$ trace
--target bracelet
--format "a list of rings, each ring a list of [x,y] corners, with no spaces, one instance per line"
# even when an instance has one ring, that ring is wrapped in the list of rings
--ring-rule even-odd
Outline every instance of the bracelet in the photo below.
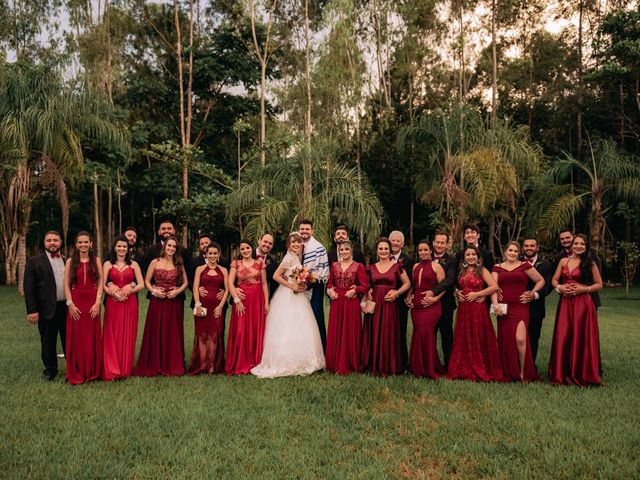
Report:
[[[74,303],[72,300],[67,300],[66,303],[67,306],[69,307],[75,304]]]
[[[130,284],[131,287],[134,288],[137,286],[137,283],[132,281]]]
[[[555,286],[555,291],[560,294],[561,293],[559,289],[560,285],[559,284],[556,288]]]
[[[202,303],[200,302],[196,302],[194,306],[196,308],[200,308],[202,305]]]
[[[238,304],[242,302],[241,301],[239,297],[234,297],[233,302],[234,300],[234,304]]]

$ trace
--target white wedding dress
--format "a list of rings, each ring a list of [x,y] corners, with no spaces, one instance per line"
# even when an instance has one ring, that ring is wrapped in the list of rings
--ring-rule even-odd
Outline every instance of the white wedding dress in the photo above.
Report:
[[[289,288],[280,284],[272,298],[267,316],[263,345],[263,352],[260,364],[253,368],[251,372],[258,377],[265,378],[300,375],[306,375],[325,368],[325,359],[317,324],[308,297],[303,293],[295,293]],[[283,277],[288,278],[294,268],[301,265],[299,258],[288,251],[279,267],[284,267]]]

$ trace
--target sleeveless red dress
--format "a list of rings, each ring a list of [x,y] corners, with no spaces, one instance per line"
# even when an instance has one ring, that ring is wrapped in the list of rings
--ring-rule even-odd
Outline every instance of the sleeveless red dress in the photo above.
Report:
[[[414,306],[411,310],[413,329],[409,357],[409,371],[415,375],[421,377],[439,378],[444,372],[437,352],[435,328],[441,316],[442,310],[440,300],[428,307],[421,304],[425,292],[433,289],[438,282],[430,260],[420,262],[413,271],[414,299]]]
[[[216,266],[214,275],[210,275],[211,270],[210,266],[205,266],[200,276],[200,287],[206,289],[207,295],[200,298],[203,307],[207,309],[207,315],[203,317],[194,317],[194,341],[189,370],[189,374],[193,375],[203,373],[219,373],[224,371],[224,312],[218,318],[214,318],[214,310],[220,303],[217,296],[220,291],[224,291],[224,277],[221,268]]]
[[[138,376],[155,376],[159,375],[172,376],[179,376],[185,374],[184,363],[184,300],[182,295],[175,298],[162,298],[152,297],[149,303],[140,352],[134,374]],[[169,270],[156,268],[153,275],[155,282],[155,288],[160,288],[166,291],[176,287],[178,274],[176,269]]]
[[[339,262],[334,262],[331,267],[327,288],[334,288],[339,298],[331,301],[327,339],[327,346],[325,355],[326,361],[326,370],[339,374],[346,374],[362,371],[361,351],[362,347],[362,317],[359,297],[367,292],[369,284],[365,268],[362,264],[354,261],[344,272]],[[356,296],[349,299],[345,297],[345,293],[350,290],[355,284]]]
[[[89,262],[81,262],[76,269],[76,279],[71,288],[71,294],[73,302],[80,311],[80,318],[74,321],[67,312],[66,331],[66,376],[69,384],[79,384],[90,381],[100,379],[102,374],[103,362],[100,314],[91,319],[90,310],[96,301],[97,291],[96,283],[89,272]]]
[[[524,261],[521,265],[510,271],[505,269],[498,265],[493,267],[493,272],[498,273],[498,284],[502,291],[503,299],[502,303],[507,303],[507,315],[498,317],[498,344],[504,372],[507,380],[520,381],[520,367],[516,341],[516,331],[520,322],[524,323],[525,331],[528,332],[530,309],[529,304],[522,304],[518,298],[527,290],[528,277],[525,272],[533,267],[528,263]],[[529,338],[527,333],[525,362],[523,373],[524,381],[536,381],[540,379],[534,364]]]
[[[256,260],[250,267],[245,267],[240,260],[234,260],[231,266],[237,269],[236,285],[243,290],[246,297],[243,303],[245,310],[244,314],[238,314],[237,305],[233,305],[229,328],[225,366],[225,371],[228,375],[249,374],[252,368],[260,363],[262,355],[264,334],[266,322],[265,301],[261,283],[261,271],[264,266],[263,262]]]
[[[402,373],[401,344],[401,339],[399,312],[397,301],[388,302],[384,300],[385,295],[399,284],[402,267],[399,263],[393,263],[387,272],[381,273],[374,264],[369,267],[373,300],[376,304],[374,313],[365,315],[364,319],[362,349],[363,369],[368,371],[374,375],[385,376]]]
[[[103,380],[110,380],[126,378],[132,374],[135,355],[138,321],[138,299],[136,294],[131,294],[126,301],[116,301],[112,296],[106,296],[103,335],[103,349],[104,365]],[[120,289],[135,280],[135,272],[131,266],[127,266],[121,271],[113,265],[109,272],[107,282],[111,282]]]
[[[599,337],[597,312],[590,293],[584,293],[579,295],[568,297],[561,296],[558,305],[556,315],[549,368],[549,382],[556,384],[574,384],[580,386],[601,385]],[[561,284],[567,284],[578,283],[580,276],[580,271],[578,267],[570,272],[566,264],[561,270]]]
[[[486,303],[460,301],[458,305],[454,333],[454,339],[447,378],[454,379],[466,379],[476,381],[501,381],[505,380],[498,350],[496,337]],[[458,288],[465,294],[476,291],[482,291],[485,287],[484,280],[471,272],[466,272],[458,279]]]

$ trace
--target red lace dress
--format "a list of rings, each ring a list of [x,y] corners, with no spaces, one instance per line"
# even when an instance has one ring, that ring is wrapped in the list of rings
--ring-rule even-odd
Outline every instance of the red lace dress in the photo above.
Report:
[[[400,276],[403,270],[401,265],[394,262],[386,272],[381,273],[375,263],[369,267],[373,300],[376,304],[374,313],[364,316],[362,351],[363,369],[369,371],[374,375],[385,376],[398,374],[402,372],[401,346],[401,339],[399,312],[397,301],[388,302],[384,300],[386,294],[401,282]]]
[[[498,273],[498,285],[502,291],[503,299],[502,303],[507,303],[507,315],[498,317],[498,344],[505,376],[510,380],[520,380],[520,367],[516,341],[516,331],[520,322],[524,323],[525,332],[528,332],[530,309],[529,304],[520,303],[520,297],[527,289],[528,277],[525,272],[533,267],[528,263],[524,261],[521,265],[510,271],[505,269],[498,265],[493,267],[493,272]],[[531,381],[540,380],[534,364],[529,338],[527,333],[524,372],[524,380]]]
[[[468,302],[460,301],[458,305],[454,333],[454,339],[447,378],[454,379],[465,379],[477,381],[501,381],[505,380],[498,350],[496,335],[489,314],[486,302],[479,303],[475,301]],[[458,279],[458,287],[464,294],[483,290],[485,286],[483,279],[472,272],[466,272]]]
[[[362,334],[362,318],[360,304],[360,296],[367,292],[369,284],[365,268],[361,263],[352,262],[347,269],[343,270],[339,262],[334,262],[331,267],[327,288],[333,288],[339,297],[331,301],[326,353],[325,352],[327,370],[340,374],[348,374],[354,372],[360,372],[362,368],[361,350]],[[349,299],[345,297],[346,292],[350,290],[355,286],[356,296]]]
[[[264,264],[260,261],[254,261],[251,266],[245,267],[241,260],[234,260],[231,267],[236,269],[236,287],[242,289],[245,295],[243,302],[245,309],[244,315],[238,313],[236,304],[233,305],[230,321],[225,364],[225,371],[228,375],[249,374],[252,368],[260,363],[262,355],[266,316],[265,307],[265,300],[261,282],[261,274]]]
[[[149,303],[140,352],[134,374],[138,376],[155,376],[159,375],[172,376],[177,376],[185,374],[184,365],[184,297],[180,295],[175,298],[158,298],[152,296]],[[162,289],[166,292],[177,287],[177,280],[178,274],[176,269],[169,270],[156,268],[153,275],[156,289]]]
[[[104,369],[103,380],[110,380],[126,378],[132,373],[135,355],[138,321],[138,299],[136,294],[130,294],[126,301],[118,301],[107,295],[105,306],[103,340]],[[109,270],[107,282],[111,282],[120,289],[129,284],[135,279],[134,269],[128,265],[121,271],[113,265]]]
[[[71,288],[72,301],[81,312],[79,320],[72,320],[70,313],[67,314],[66,329],[66,376],[69,384],[78,384],[99,379],[102,374],[103,362],[100,314],[91,319],[90,310],[96,301],[97,291],[96,284],[90,272],[88,262],[81,262],[76,269],[76,278]]]
[[[194,317],[195,328],[193,348],[189,370],[189,374],[211,373],[221,373],[224,369],[224,312],[216,319],[213,312],[220,302],[217,297],[218,293],[225,290],[223,271],[217,266],[213,271],[209,266],[205,266],[200,276],[200,287],[207,291],[207,295],[199,297],[203,307],[207,309],[207,315],[203,317]]]
[[[601,385],[599,336],[597,312],[590,293],[584,293],[575,296],[567,297],[562,296],[559,301],[556,314],[549,369],[549,382],[557,384],[574,384],[580,386]],[[563,266],[561,273],[561,284],[570,284],[579,282],[580,274],[579,268],[569,271],[568,266]]]
[[[422,377],[439,378],[444,372],[437,351],[435,329],[440,319],[442,310],[440,301],[426,307],[421,304],[425,292],[432,290],[438,282],[430,260],[420,262],[413,271],[414,299],[414,306],[411,311],[413,329],[409,357],[409,371],[415,375]]]

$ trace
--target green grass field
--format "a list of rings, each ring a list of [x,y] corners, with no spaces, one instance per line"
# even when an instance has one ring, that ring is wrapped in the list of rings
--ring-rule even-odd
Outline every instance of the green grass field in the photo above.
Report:
[[[604,385],[600,388],[553,387],[548,384],[478,384],[463,381],[425,380],[406,375],[385,379],[362,375],[343,377],[323,373],[304,378],[261,380],[251,377],[132,378],[122,382],[69,386],[62,375],[52,383],[42,380],[38,331],[26,324],[23,301],[11,287],[0,288],[0,477],[10,479],[41,478],[274,478],[426,478],[430,479],[507,478],[640,478],[640,354],[639,331],[640,291],[636,289],[631,300],[624,300],[622,290],[604,291],[600,319]],[[548,358],[553,319],[546,320],[538,360],[543,365]],[[186,339],[188,355],[193,335],[193,317],[186,315]],[[139,332],[141,338],[146,305],[142,308]],[[554,312],[556,299],[548,301],[548,312]]]

